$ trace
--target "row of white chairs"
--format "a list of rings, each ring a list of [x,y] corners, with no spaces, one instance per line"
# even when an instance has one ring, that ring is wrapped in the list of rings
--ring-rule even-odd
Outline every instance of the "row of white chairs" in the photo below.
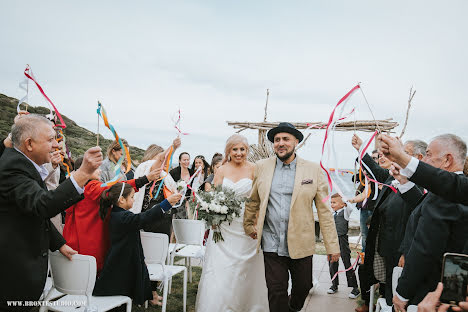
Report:
[[[124,296],[91,296],[96,279],[96,261],[94,257],[82,255],[74,255],[71,262],[58,252],[50,253],[50,266],[52,279],[48,279],[47,283],[52,284],[44,300],[48,302],[57,298],[56,302],[41,307],[40,311],[90,311],[94,310],[101,311],[107,311],[116,307],[126,304],[126,310],[131,312],[131,298]],[[158,281],[163,283],[163,293],[162,312],[166,312],[167,296],[170,292],[172,276],[183,272],[183,311],[186,312],[187,276],[187,266],[174,265],[174,256],[184,257],[188,263],[189,277],[191,282],[191,258],[203,258],[204,254],[203,238],[205,229],[204,221],[192,220],[183,220],[173,219],[173,226],[177,244],[169,244],[169,237],[165,234],[141,232],[141,240],[146,263],[151,281]],[[78,306],[68,304],[81,302],[85,303]]]

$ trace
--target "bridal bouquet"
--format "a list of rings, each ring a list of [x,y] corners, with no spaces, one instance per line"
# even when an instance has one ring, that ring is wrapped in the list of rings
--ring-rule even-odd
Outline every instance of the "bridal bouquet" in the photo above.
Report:
[[[246,198],[238,195],[232,190],[228,188],[223,188],[222,186],[218,186],[209,192],[205,192],[201,191],[196,195],[194,199],[189,201],[189,204],[192,210],[197,211],[199,219],[204,219],[208,226],[211,226],[213,230],[213,239],[215,242],[224,241],[220,228],[221,224],[226,221],[230,224],[235,217],[239,217],[241,212],[242,207],[246,201]]]

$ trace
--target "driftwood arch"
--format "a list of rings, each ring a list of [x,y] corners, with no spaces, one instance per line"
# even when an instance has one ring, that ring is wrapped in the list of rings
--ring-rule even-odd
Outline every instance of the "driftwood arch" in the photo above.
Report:
[[[238,129],[237,133],[250,129],[251,130],[258,130],[258,143],[250,145],[249,161],[255,162],[259,160],[272,156],[274,154],[272,144],[267,140],[266,135],[267,131],[277,126],[280,122],[271,122],[267,121],[267,114],[269,95],[269,88],[267,90],[264,119],[263,122],[235,121],[227,121],[227,124],[235,129]],[[393,131],[399,124],[390,118],[383,120],[359,120],[339,123],[334,130],[341,131],[354,131],[373,132],[377,130],[382,132],[393,133]],[[306,130],[304,129],[315,130],[326,129],[328,123],[322,122],[289,122],[292,124],[299,130]],[[298,147],[299,150],[307,141],[311,134],[309,133]]]

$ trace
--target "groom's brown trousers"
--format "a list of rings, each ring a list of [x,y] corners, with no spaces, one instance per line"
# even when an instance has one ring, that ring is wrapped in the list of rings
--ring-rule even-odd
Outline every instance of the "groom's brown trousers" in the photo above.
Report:
[[[270,312],[277,312],[300,311],[302,308],[312,286],[312,256],[299,259],[292,259],[288,257],[278,256],[278,254],[270,252],[264,252],[265,274],[268,291],[268,296]],[[291,295],[288,299],[288,285],[289,277],[288,271],[291,273],[292,285]]]

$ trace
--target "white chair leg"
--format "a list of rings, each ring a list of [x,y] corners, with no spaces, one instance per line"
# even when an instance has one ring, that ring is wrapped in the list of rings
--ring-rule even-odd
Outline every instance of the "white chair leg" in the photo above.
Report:
[[[145,303],[144,307],[145,307],[146,310],[148,307],[148,300],[146,300]]]
[[[189,282],[192,283],[192,270],[191,263],[191,259],[189,256],[188,260],[189,266]]]
[[[169,279],[165,277],[164,282],[163,299],[162,312],[166,312],[167,299],[168,291],[168,285]]]
[[[369,308],[369,312],[373,312],[374,308],[374,303],[375,289],[375,285],[372,285],[370,289],[370,293]]]
[[[186,312],[186,308],[187,292],[187,271],[186,269],[182,272],[184,273],[183,284],[183,312]]]
[[[132,301],[130,298],[126,303],[126,312],[131,312],[132,306]]]

